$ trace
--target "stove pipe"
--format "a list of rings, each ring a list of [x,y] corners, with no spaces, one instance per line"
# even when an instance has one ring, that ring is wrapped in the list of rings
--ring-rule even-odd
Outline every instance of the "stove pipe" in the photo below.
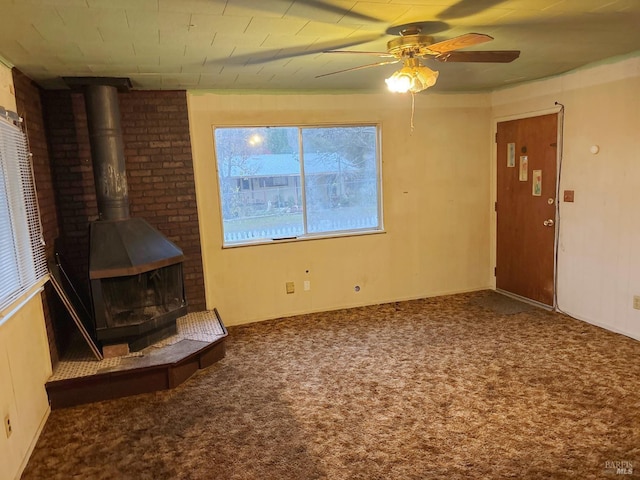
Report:
[[[126,175],[124,150],[117,90],[115,86],[92,84],[84,86],[84,96],[85,100],[96,193],[99,215],[101,220],[124,220],[130,218]]]

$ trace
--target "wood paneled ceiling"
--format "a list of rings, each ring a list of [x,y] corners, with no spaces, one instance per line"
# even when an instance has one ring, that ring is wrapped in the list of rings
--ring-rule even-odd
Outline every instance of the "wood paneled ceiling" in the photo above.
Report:
[[[339,48],[382,52],[391,36],[385,33],[389,27],[415,21],[428,21],[428,32],[438,41],[469,32],[486,33],[496,39],[473,50],[521,50],[520,58],[509,64],[426,63],[441,73],[437,84],[430,92],[489,90],[561,73],[616,56],[640,53],[640,0],[165,0],[0,0],[0,14],[4,21],[0,33],[0,56],[46,88],[64,87],[61,76],[106,76],[129,77],[136,89],[177,89],[331,91],[341,90],[384,91],[384,80],[399,66],[389,65],[318,78],[314,76],[378,61],[377,57],[323,53],[326,49]]]

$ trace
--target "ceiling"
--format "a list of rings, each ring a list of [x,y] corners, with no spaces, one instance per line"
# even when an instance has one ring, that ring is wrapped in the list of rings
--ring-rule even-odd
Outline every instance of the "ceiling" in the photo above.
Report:
[[[315,78],[318,75],[384,60],[375,56],[322,53],[328,49],[386,51],[386,42],[394,37],[385,33],[390,26],[427,20],[426,32],[439,41],[470,32],[490,34],[495,40],[468,50],[521,50],[520,58],[509,64],[426,62],[430,67],[441,72],[437,85],[428,91],[473,91],[488,90],[565,72],[593,62],[640,51],[640,0],[214,0],[0,0],[0,14],[5,20],[0,31],[0,56],[46,88],[65,87],[61,77],[72,76],[130,77],[135,89],[180,89],[326,91],[344,90],[383,91],[384,81],[399,65],[389,65]]]

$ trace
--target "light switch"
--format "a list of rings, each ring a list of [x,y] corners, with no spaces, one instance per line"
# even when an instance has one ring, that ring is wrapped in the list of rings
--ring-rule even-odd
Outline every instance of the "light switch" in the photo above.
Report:
[[[563,198],[565,203],[570,203],[574,202],[574,191],[572,190],[566,190],[565,189]]]

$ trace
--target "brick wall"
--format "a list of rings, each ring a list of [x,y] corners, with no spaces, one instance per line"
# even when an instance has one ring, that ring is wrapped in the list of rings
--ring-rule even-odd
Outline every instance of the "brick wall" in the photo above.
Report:
[[[131,215],[144,218],[183,250],[186,257],[184,265],[185,288],[190,311],[204,310],[205,306],[204,285],[187,108],[185,91],[133,91],[119,94]],[[46,91],[44,95],[46,118],[60,218],[61,235],[64,239],[68,259],[76,271],[86,279],[88,260],[88,224],[98,218],[83,95],[66,91]]]
[[[49,141],[49,150],[52,162],[53,181],[57,195],[57,202],[59,217],[61,244],[62,249],[75,277],[86,281],[84,287],[88,292],[88,226],[90,221],[95,221],[98,217],[94,183],[92,172],[91,159],[84,102],[81,94],[72,94],[68,91],[57,92],[43,91],[43,100],[45,107],[45,119]]]
[[[13,78],[18,112],[25,122],[31,152],[33,156],[33,168],[44,236],[46,244],[46,252],[48,260],[53,257],[54,242],[59,233],[55,194],[51,171],[49,154],[43,116],[40,88],[17,69],[13,69]],[[46,284],[43,296],[43,305],[45,317],[45,321],[52,363],[55,365],[58,361],[58,349],[56,343],[56,332],[59,328],[53,320],[61,314],[62,306],[51,284]]]
[[[134,91],[120,95],[120,102],[129,192],[131,215],[144,218],[183,250],[186,258],[183,268],[185,281],[185,288],[190,311],[205,310],[204,283],[194,177],[186,97],[185,91]]]

